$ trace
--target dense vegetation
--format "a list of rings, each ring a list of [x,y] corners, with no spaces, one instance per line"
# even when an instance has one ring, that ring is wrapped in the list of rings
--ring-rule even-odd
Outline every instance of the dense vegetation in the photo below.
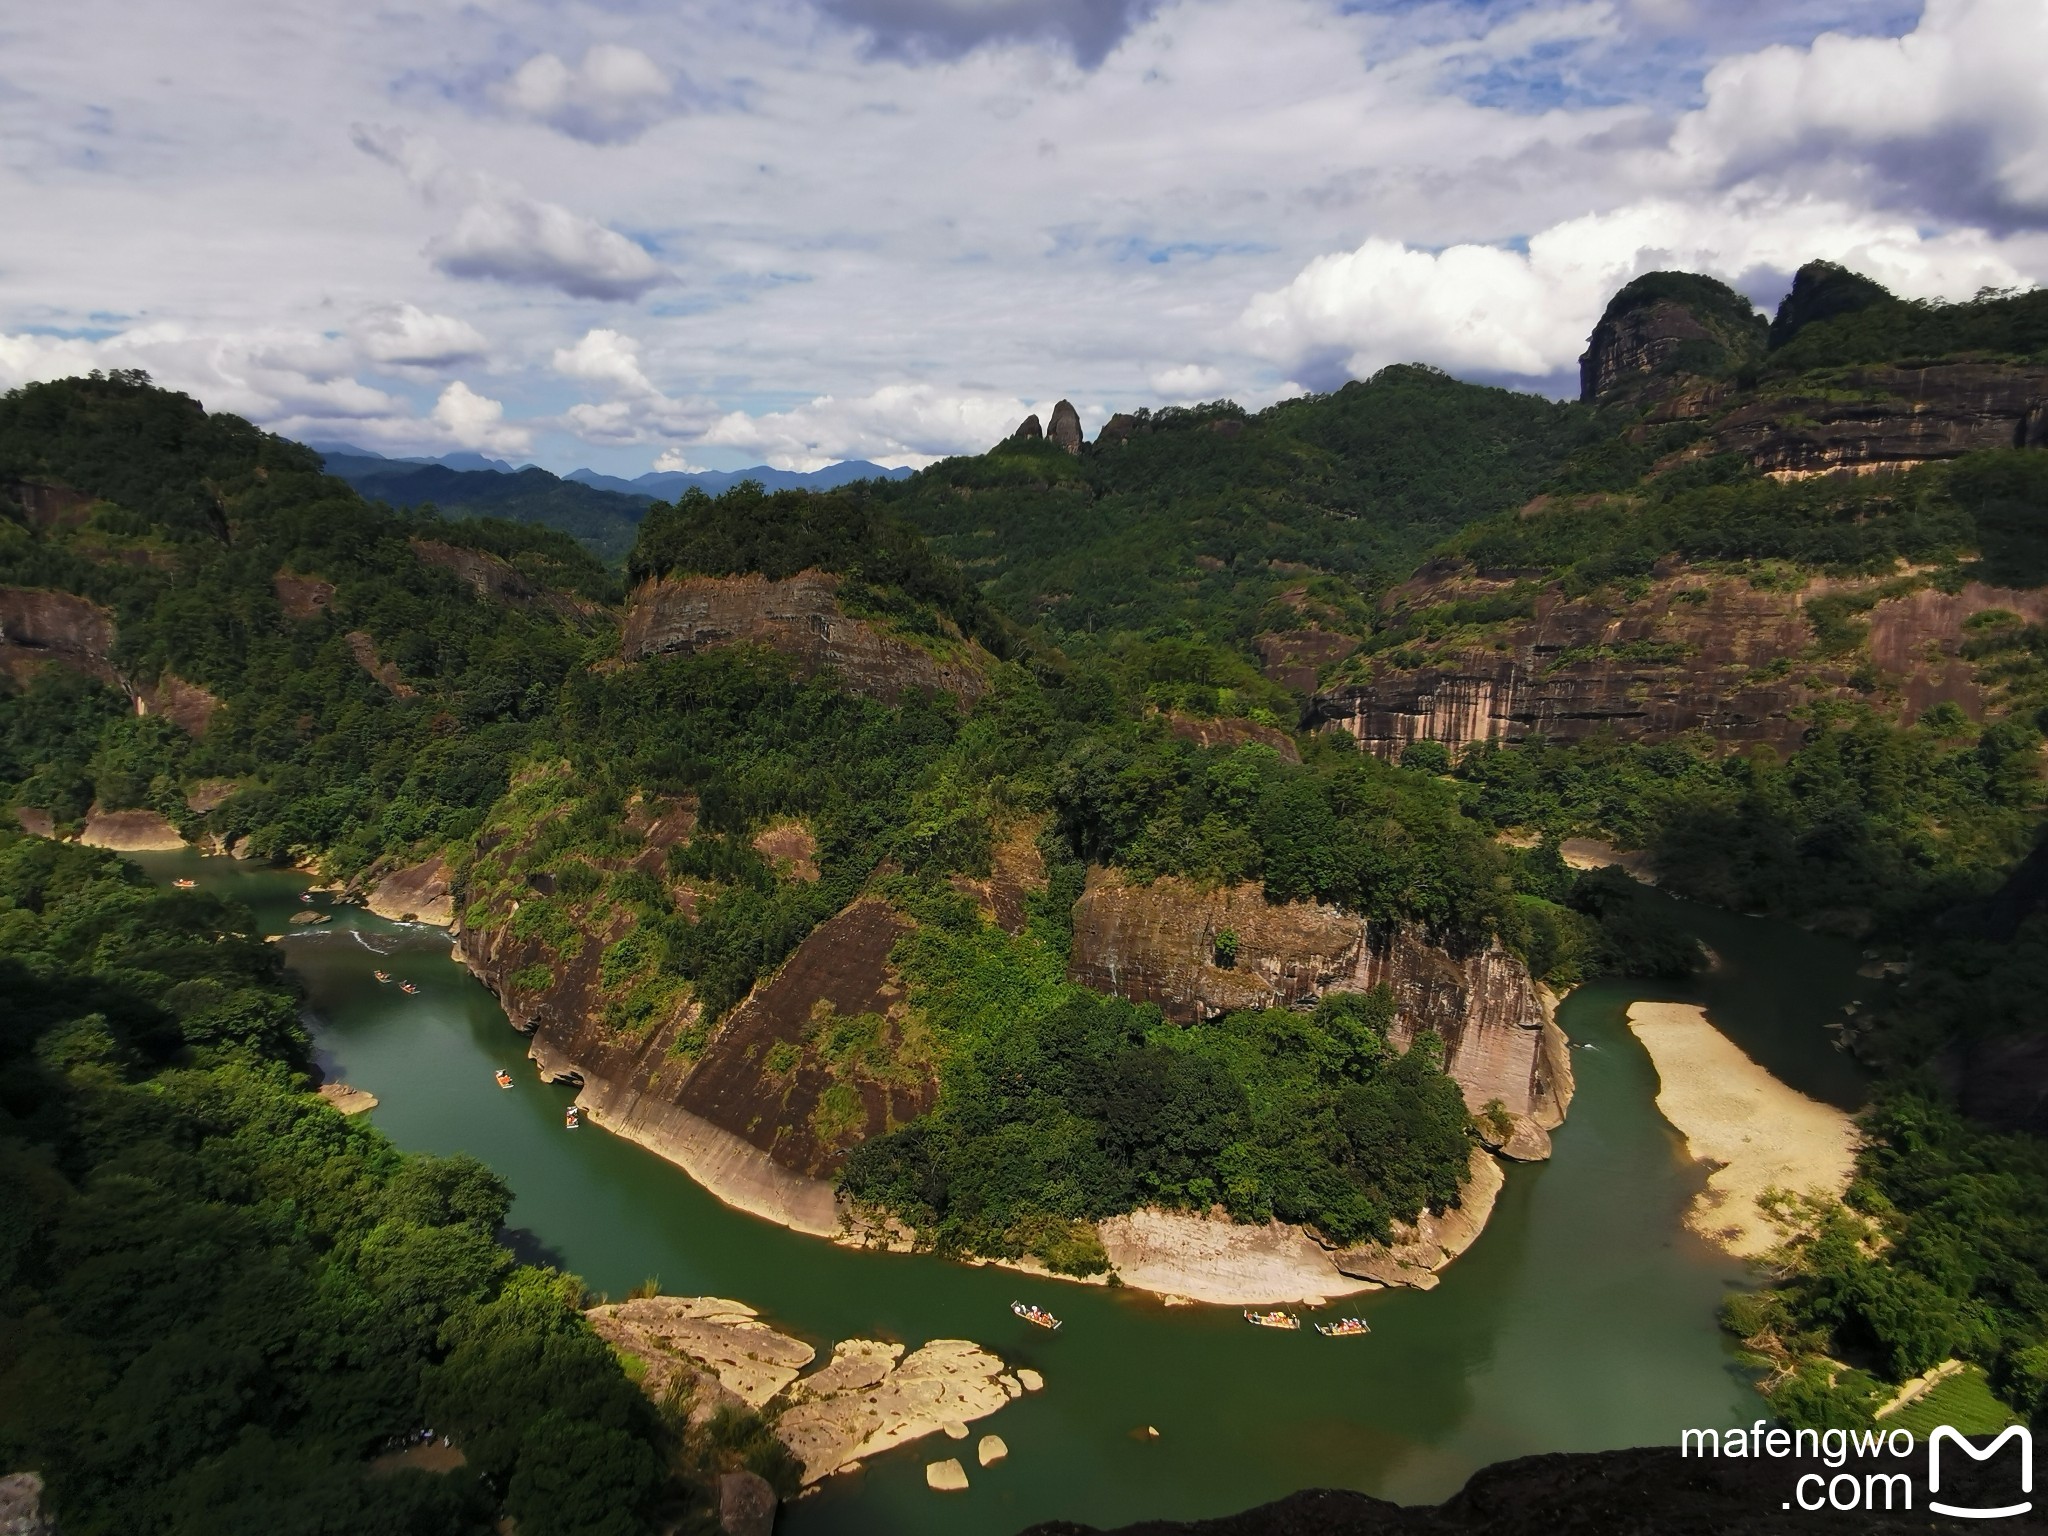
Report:
[[[160,892],[116,857],[0,832],[0,1134],[0,1464],[41,1468],[66,1532],[422,1533],[489,1530],[500,1506],[529,1534],[641,1531],[667,1479],[669,1433],[578,1314],[579,1282],[516,1263],[495,1237],[510,1202],[501,1180],[470,1158],[401,1157],[376,1132],[344,1119],[307,1090],[308,1046],[278,951],[252,933],[250,915],[205,894]],[[455,1437],[468,1461],[459,1473],[365,1476],[365,1458],[424,1425]]]
[[[547,610],[480,601],[456,575],[417,559],[408,540],[423,537],[482,549],[561,587],[603,592],[603,570],[556,531],[505,524],[461,524],[374,508],[319,470],[316,455],[127,376],[29,386],[0,399],[0,484],[52,480],[96,495],[82,528],[42,537],[17,516],[0,518],[0,583],[77,592],[111,611],[119,633],[110,668],[133,688],[154,687],[166,672],[208,690],[227,707],[197,740],[159,716],[136,717],[122,696],[45,668],[29,689],[0,696],[0,741],[13,760],[17,803],[50,809],[60,826],[76,823],[91,805],[154,808],[182,826],[197,827],[183,792],[212,777],[245,786],[212,820],[212,831],[268,858],[319,848],[345,874],[386,851],[467,834],[499,793],[568,672],[584,660],[591,641]],[[335,589],[326,609],[287,619],[275,580],[279,573],[316,573]],[[372,676],[355,650],[359,633],[406,684],[404,695]]]
[[[1946,1101],[1957,1051],[2037,1035],[2048,920],[2012,876],[2040,835],[2048,637],[2014,612],[1973,620],[1962,657],[1995,692],[1988,722],[1947,704],[1905,721],[1856,680],[1864,611],[1915,584],[2048,584],[2048,454],[1991,451],[1887,479],[1767,481],[1732,455],[1686,458],[1706,428],[1532,399],[1399,367],[1361,384],[1252,415],[1227,404],[1130,416],[1078,455],[1019,438],[910,478],[814,495],[749,486],[651,507],[635,533],[628,579],[831,571],[849,608],[928,645],[991,652],[981,699],[866,700],[745,646],[618,667],[603,601],[617,592],[603,568],[550,529],[366,504],[300,450],[126,376],[30,387],[0,400],[0,584],[80,592],[113,613],[120,639],[99,682],[53,666],[0,693],[0,774],[13,801],[73,828],[90,808],[148,807],[264,858],[318,857],[340,876],[436,850],[452,855],[471,925],[511,924],[545,956],[509,984],[536,990],[597,943],[603,1023],[629,1034],[687,1014],[686,1055],[819,924],[863,893],[883,896],[914,925],[893,954],[912,1019],[891,1069],[936,1074],[935,1107],[853,1151],[844,1188],[941,1249],[1101,1268],[1091,1221],[1147,1202],[1295,1221],[1350,1243],[1454,1199],[1478,1130],[1429,1043],[1393,1051],[1385,995],[1185,1026],[1068,981],[1071,912],[1087,864],[1330,903],[1459,943],[1501,943],[1560,986],[1600,971],[1682,977],[1701,953],[1621,876],[1568,871],[1559,840],[1589,834],[1648,849],[1680,894],[1848,932],[1916,966],[1853,1031],[1885,1088],[1850,1200],[1798,1211],[1775,1285],[1731,1310],[1788,1420],[1856,1422],[1892,1382],[1952,1354],[1978,1364],[2003,1403],[2036,1412],[2048,1374],[2048,1216],[2040,1142],[1965,1122]],[[0,935],[35,1004],[5,1047],[1,1156],[29,1158],[0,1199],[0,1371],[61,1411],[0,1411],[0,1451],[48,1466],[84,1529],[151,1529],[268,1487],[238,1456],[316,1489],[352,1488],[363,1454],[427,1414],[479,1445],[465,1478],[379,1482],[369,1529],[453,1529],[503,1499],[527,1530],[578,1529],[585,1475],[628,1514],[654,1499],[682,1453],[672,1432],[625,1399],[573,1316],[574,1282],[513,1267],[491,1242],[504,1191],[473,1165],[405,1160],[301,1091],[304,1043],[271,958],[215,906],[152,894],[87,855],[5,840]],[[1831,665],[1850,680],[1810,711],[1796,752],[1723,751],[1704,740],[1409,748],[1399,764],[1362,756],[1346,735],[1296,735],[1300,699],[1261,669],[1257,636],[1318,626],[1360,643],[1356,667],[1419,665],[1436,644],[1490,644],[1550,595],[1638,595],[1675,560],[1716,580],[1794,591],[1823,574],[1859,584],[1808,605],[1812,650],[1775,665]],[[1723,287],[1654,273],[1615,302],[1706,305],[1722,340],[1693,363],[1736,391],[1770,390],[1803,369],[1965,352],[2034,355],[2038,296],[1906,306],[1850,275],[1808,269],[1771,336]],[[260,1278],[108,1301],[92,1230],[132,1208],[137,1243],[197,1207]],[[454,1368],[504,1328],[509,1371],[585,1370],[600,1443],[479,1417],[516,1377]],[[144,1389],[225,1402],[174,1462],[89,1426],[134,1424]],[[1023,838],[1049,874],[1020,934],[987,923],[964,893]],[[73,1286],[97,1308],[134,1305],[252,1375],[214,1377],[116,1325],[90,1337]],[[1389,589],[1428,555],[1509,576],[1491,595],[1421,607]],[[415,554],[424,538],[502,559],[546,600],[488,597]],[[198,736],[130,701],[171,673],[227,705]],[[14,484],[78,486],[98,499],[61,526],[36,526]],[[380,1264],[410,1243],[455,1256],[415,1293]],[[682,806],[694,825],[652,860],[632,827]],[[755,846],[777,827],[811,840],[814,879]],[[341,1306],[369,1317],[361,1354],[319,1353]],[[283,574],[333,583],[330,604],[288,610]],[[876,1050],[872,1019],[838,1021],[824,1049]]]
[[[1267,606],[1295,587],[1352,606],[1362,586],[1404,575],[1426,549],[1463,525],[1526,500],[1572,451],[1598,434],[1591,412],[1462,382],[1430,369],[1404,365],[1328,395],[1293,399],[1251,416],[1230,405],[1140,414],[1125,436],[1074,458],[1046,442],[1013,438],[980,457],[947,460],[904,482],[872,489],[980,584],[990,600],[1018,623],[1037,624],[1069,647],[1115,632],[1191,632],[1243,644]]]

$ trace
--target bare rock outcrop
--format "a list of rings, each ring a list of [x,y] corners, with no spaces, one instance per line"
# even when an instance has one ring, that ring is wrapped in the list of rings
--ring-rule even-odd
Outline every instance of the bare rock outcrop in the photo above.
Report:
[[[1654,272],[1631,281],[1615,295],[1590,336],[1580,363],[1582,400],[1589,402],[1625,397],[1650,398],[1674,391],[1687,376],[1719,372],[1732,364],[1761,358],[1765,349],[1769,325],[1746,298],[1716,280],[1690,273]]]
[[[365,904],[375,915],[394,921],[417,922],[444,927],[451,926],[454,917],[452,875],[444,857],[437,855],[429,859],[384,875],[368,892]]]
[[[811,1346],[771,1328],[748,1306],[721,1298],[654,1297],[595,1307],[585,1313],[599,1337],[639,1362],[641,1389],[659,1403],[678,1385],[692,1390],[692,1419],[708,1419],[722,1403],[734,1402],[771,1415],[775,1434],[801,1463],[806,1485],[867,1456],[989,1416],[1025,1390],[1000,1358],[968,1340],[938,1339],[907,1353],[901,1343],[856,1339],[841,1341],[826,1364],[805,1377],[798,1374],[816,1358]]]
[[[1324,629],[1308,628],[1271,632],[1258,636],[1253,643],[1262,660],[1262,670],[1268,678],[1307,698],[1317,691],[1323,669],[1346,659],[1360,648],[1355,637]]]
[[[1257,1224],[1235,1222],[1225,1214],[1143,1208],[1098,1222],[1100,1241],[1119,1280],[1128,1287],[1209,1304],[1250,1306],[1300,1303],[1373,1288],[1377,1280],[1348,1276],[1339,1269],[1333,1254],[1302,1228],[1275,1221]]]
[[[1268,747],[1288,762],[1300,762],[1299,749],[1292,737],[1279,728],[1243,718],[1231,717],[1205,718],[1170,712],[1164,716],[1168,730],[1175,736],[1203,747],[1231,747],[1254,743]]]
[[[1611,730],[1631,740],[1656,741],[1699,731],[1728,746],[1766,745],[1788,752],[1804,737],[1809,705],[1830,695],[1889,703],[1902,723],[1944,699],[1980,720],[1992,701],[1962,653],[1966,621],[1974,614],[2004,608],[2036,624],[2048,616],[2048,593],[1970,584],[1954,595],[1926,588],[1878,602],[1865,617],[1867,659],[1877,672],[1878,691],[1851,687],[1852,675],[1865,656],[1815,660],[1808,605],[1822,598],[1871,590],[1878,579],[1816,580],[1792,590],[1773,589],[1686,570],[1656,579],[1635,601],[1568,597],[1553,588],[1533,596],[1531,617],[1504,625],[1487,643],[1448,648],[1413,666],[1376,668],[1365,680],[1325,690],[1311,701],[1311,719],[1351,734],[1370,752],[1393,759],[1412,741],[1436,741],[1455,751],[1475,742],[1504,742],[1536,736],[1565,742]],[[1440,566],[1390,593],[1389,604],[1417,607],[1508,592],[1513,581]],[[1796,670],[1781,663],[1806,658]]]
[[[1046,440],[1072,455],[1078,456],[1085,440],[1076,409],[1069,401],[1063,399],[1055,405],[1046,428]]]
[[[1034,441],[1043,440],[1045,434],[1039,417],[1035,412],[1028,415],[1011,435],[1011,440]]]
[[[109,811],[93,806],[78,840],[85,845],[120,852],[175,851],[188,845],[178,829],[163,816],[155,811],[137,809]]]
[[[620,990],[606,985],[602,956],[632,930],[630,911],[566,908],[577,942],[558,948],[517,920],[521,905],[539,895],[539,877],[494,880],[462,897],[471,904],[459,923],[458,956],[497,994],[514,1026],[532,1035],[528,1053],[545,1077],[581,1084],[578,1100],[594,1123],[673,1160],[724,1202],[806,1232],[836,1237],[842,1226],[831,1181],[852,1146],[914,1118],[936,1099],[936,1063],[907,1042],[901,989],[888,955],[908,923],[883,901],[859,899],[813,931],[782,965],[708,1033],[686,988],[678,991],[658,1015],[625,1026],[612,1018]],[[611,862],[661,872],[666,850],[694,824],[691,807],[642,805],[629,810],[628,823],[646,839],[643,855]],[[472,873],[516,864],[519,850],[487,826]],[[833,1040],[848,1031],[864,1039],[862,1049],[835,1050]]]
[[[986,876],[954,875],[949,882],[954,890],[974,901],[982,918],[1014,935],[1022,933],[1028,923],[1030,897],[1047,889],[1048,873],[1037,839],[1044,829],[1044,818],[1033,818],[1013,825],[995,840],[991,850],[991,869]]]
[[[1710,391],[1695,400],[1671,403],[1667,416],[1714,415],[1710,435],[1693,453],[1737,452],[1765,473],[1784,479],[1844,471],[1863,473],[1899,470],[1984,449],[2040,446],[2048,442],[2048,368],[1957,361],[1854,369],[1828,379],[1826,389],[1801,392],[1797,387],[1732,401],[1726,389]]]
[[[15,808],[14,817],[21,830],[30,835],[45,838],[54,838],[56,834],[54,813],[45,808],[23,806]]]
[[[286,617],[299,622],[310,620],[327,611],[332,605],[336,591],[332,583],[319,578],[282,569],[272,576],[273,591]]]
[[[0,671],[23,682],[41,665],[52,663],[65,666],[113,686],[126,686],[110,660],[117,635],[113,614],[84,598],[69,593],[32,588],[0,587]]]
[[[382,658],[374,639],[365,631],[350,631],[345,638],[351,652],[362,669],[394,696],[401,699],[410,699],[417,696],[417,690],[405,680],[395,662]]]
[[[222,706],[222,701],[205,688],[165,670],[154,687],[137,690],[136,699],[138,714],[164,716],[188,735],[196,739],[204,735],[214,716]]]
[[[519,607],[544,610],[574,623],[583,623],[601,610],[599,605],[532,580],[506,560],[490,553],[430,539],[414,538],[408,541],[416,556],[426,564],[450,571],[481,597]]]
[[[763,1477],[750,1471],[742,1470],[721,1474],[718,1484],[718,1507],[721,1536],[772,1536],[779,1501],[772,1485]]]
[[[11,500],[20,508],[31,526],[43,531],[51,531],[82,526],[88,518],[96,497],[61,484],[31,481],[0,482],[0,496]]]
[[[700,1389],[692,1416],[710,1417],[720,1402],[734,1400],[758,1411],[786,1389],[816,1357],[812,1346],[773,1329],[748,1305],[719,1298],[654,1296],[594,1307],[585,1312],[595,1331],[613,1347],[645,1363],[641,1387],[658,1403],[675,1383],[689,1385],[706,1372],[719,1390],[707,1393]]]
[[[1547,1156],[1547,1131],[1561,1122],[1571,1094],[1568,1057],[1523,964],[1497,945],[1454,950],[1435,944],[1410,926],[1375,924],[1337,908],[1309,902],[1269,904],[1258,885],[1206,889],[1174,876],[1141,887],[1116,870],[1093,869],[1076,907],[1070,979],[1097,990],[1157,1004],[1172,1018],[1189,1023],[1235,1009],[1298,1005],[1331,991],[1367,991],[1386,984],[1397,1006],[1393,1037],[1404,1047],[1425,1029],[1443,1040],[1446,1067],[1475,1113],[1497,1099],[1526,1131],[1510,1150],[1518,1155]],[[1228,930],[1239,942],[1233,965],[1217,964],[1216,939]]]
[[[33,1472],[22,1472],[0,1477],[0,1536],[58,1536],[58,1524],[43,1508],[44,1483],[40,1475]]]
[[[813,1483],[844,1466],[902,1444],[989,1416],[1009,1402],[1014,1394],[1004,1385],[1005,1362],[968,1340],[939,1339],[906,1354],[902,1344],[863,1340],[841,1342],[828,1365],[797,1382],[790,1392],[791,1404],[776,1421],[776,1435],[803,1464],[803,1482]]]
[[[930,646],[914,642],[871,621],[846,614],[838,600],[839,576],[808,570],[781,581],[751,574],[731,577],[667,577],[643,584],[630,597],[621,640],[621,658],[630,663],[668,654],[687,654],[735,643],[754,643],[789,654],[807,673],[831,668],[851,691],[892,702],[914,691],[949,693],[969,704],[986,692],[989,657],[980,647],[954,634]]]

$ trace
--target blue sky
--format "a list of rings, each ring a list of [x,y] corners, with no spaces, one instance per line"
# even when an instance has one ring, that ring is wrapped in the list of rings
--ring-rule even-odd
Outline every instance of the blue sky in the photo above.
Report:
[[[344,8],[300,0],[188,0],[173,8],[75,0],[0,16],[0,387],[95,366],[132,366],[286,433],[406,453],[472,448],[563,470],[927,460],[980,447],[1067,395],[1091,429],[1109,410],[1230,395],[1253,406],[1412,358],[1515,387],[1568,392],[1583,336],[1614,286],[1659,265],[1713,271],[1768,306],[1803,259],[1840,259],[1912,295],[1953,297],[2048,278],[2048,7],[2035,0],[1514,0],[785,0],[544,4],[529,0]]]

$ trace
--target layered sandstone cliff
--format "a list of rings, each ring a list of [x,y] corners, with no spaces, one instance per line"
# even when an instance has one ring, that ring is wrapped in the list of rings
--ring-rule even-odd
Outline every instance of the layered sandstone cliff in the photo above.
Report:
[[[1995,701],[1962,652],[1967,619],[2001,609],[2034,623],[2048,621],[2048,593],[1971,584],[1952,594],[1925,587],[1875,602],[1866,613],[1862,653],[1816,658],[1808,605],[1823,597],[1875,593],[1878,581],[1814,581],[1787,591],[1692,571],[1654,580],[1639,599],[1568,598],[1553,588],[1532,598],[1533,616],[1509,623],[1480,643],[1441,648],[1420,665],[1392,666],[1376,661],[1368,678],[1317,694],[1310,708],[1314,723],[1347,731],[1377,755],[1395,757],[1411,741],[1436,741],[1450,747],[1537,737],[1564,742],[1611,730],[1632,740],[1655,741],[1700,731],[1729,746],[1795,747],[1808,726],[1807,707],[1820,697],[1843,696],[1890,707],[1902,724],[1938,702],[1951,701],[1979,720]],[[1437,571],[1400,588],[1393,599],[1420,607],[1510,591],[1516,583],[1460,571]],[[1876,675],[1857,675],[1866,662]]]
[[[1396,1006],[1394,1038],[1405,1049],[1424,1030],[1442,1039],[1446,1066],[1475,1113],[1498,1101],[1515,1120],[1504,1150],[1517,1157],[1548,1156],[1548,1131],[1562,1122],[1572,1091],[1568,1052],[1524,965],[1496,944],[1445,948],[1408,925],[1377,924],[1330,906],[1307,902],[1269,904],[1255,884],[1206,889],[1174,876],[1141,886],[1116,870],[1094,869],[1075,911],[1070,979],[1100,991],[1156,1004],[1172,1019],[1191,1023],[1236,1009],[1296,1006],[1328,993],[1388,987]],[[1234,963],[1218,965],[1217,940],[1226,931],[1238,937]]]
[[[754,574],[729,577],[667,577],[643,584],[629,598],[621,642],[621,658],[630,663],[668,654],[688,654],[735,643],[754,643],[789,654],[807,674],[831,669],[849,690],[891,702],[915,692],[948,693],[969,704],[986,691],[989,657],[979,647],[952,634],[919,644],[869,619],[849,615],[839,602],[840,577],[808,570],[781,581]]]
[[[1702,385],[1673,395],[1650,412],[1650,424],[1694,420],[1709,424],[1706,435],[1688,452],[1691,457],[1732,451],[1775,478],[1794,478],[1827,473],[1896,471],[1981,450],[2048,445],[2048,368],[1959,360],[1843,369],[1816,381],[1791,380],[1758,392],[1746,392],[1729,383]]]

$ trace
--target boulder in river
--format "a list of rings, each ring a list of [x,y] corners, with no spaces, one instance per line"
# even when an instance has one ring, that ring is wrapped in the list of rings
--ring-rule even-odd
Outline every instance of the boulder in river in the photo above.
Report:
[[[1008,1454],[1007,1445],[1001,1437],[991,1434],[981,1437],[977,1447],[977,1460],[982,1467],[987,1467],[1006,1458]]]
[[[926,1480],[929,1488],[939,1491],[965,1491],[969,1486],[969,1481],[963,1467],[956,1458],[926,1464]]]
[[[718,1484],[720,1529],[724,1536],[771,1536],[778,1507],[777,1496],[771,1484],[758,1474],[743,1470],[722,1474]]]

